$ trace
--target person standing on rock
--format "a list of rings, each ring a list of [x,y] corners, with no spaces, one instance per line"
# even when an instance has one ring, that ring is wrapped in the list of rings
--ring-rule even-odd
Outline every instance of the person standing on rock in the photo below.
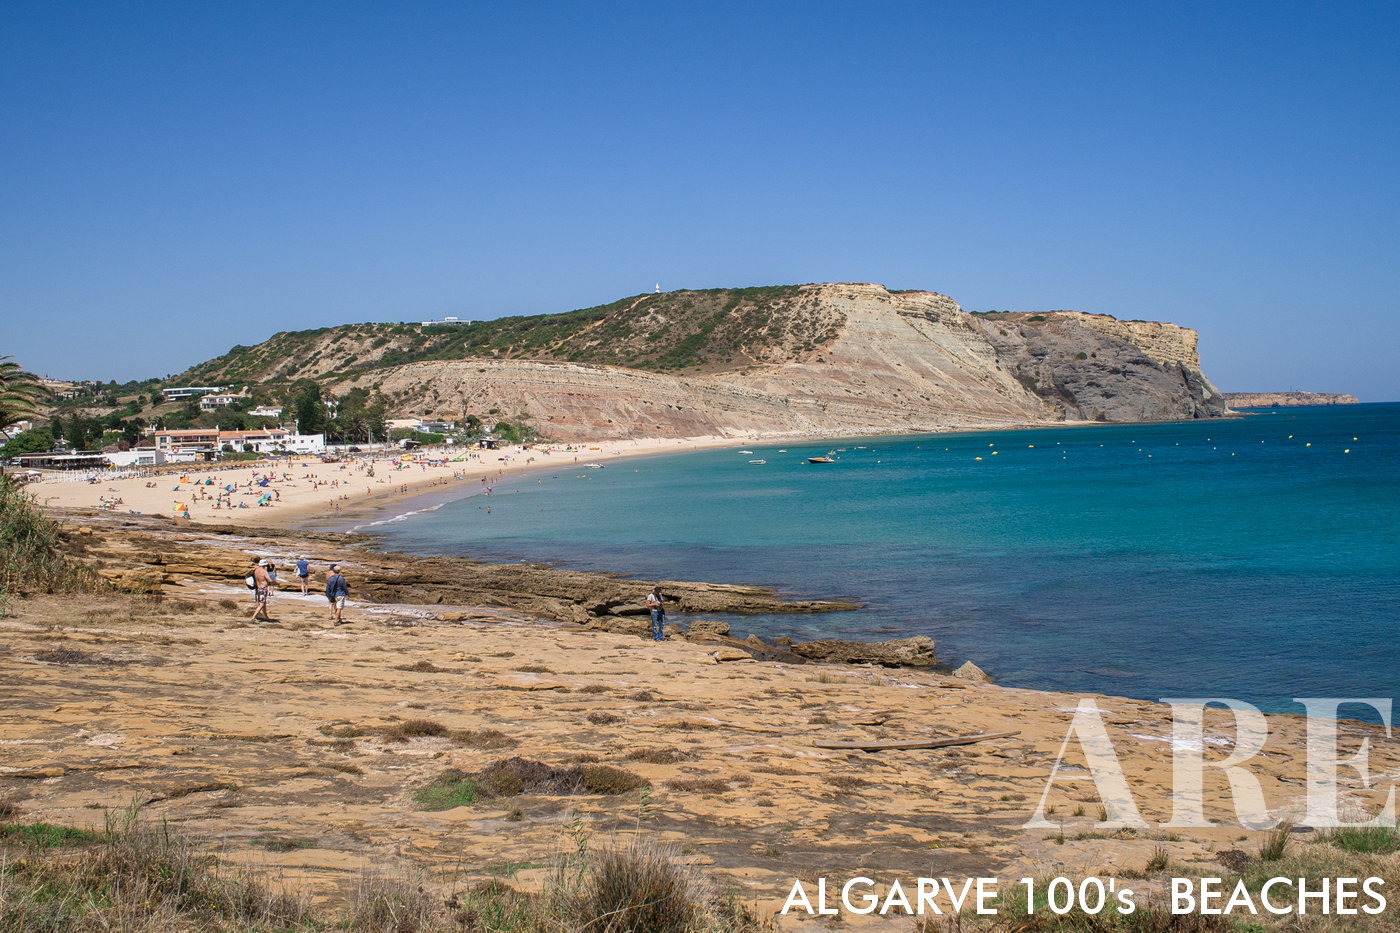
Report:
[[[309,562],[306,556],[302,555],[295,563],[295,570],[301,586],[301,592],[303,596],[308,595],[308,588],[310,572],[309,569]]]
[[[646,597],[646,606],[650,614],[653,640],[659,642],[664,640],[664,628],[666,617],[664,603],[665,596],[658,584]]]
[[[339,572],[337,564],[331,564],[328,571],[325,588],[325,594],[328,601],[328,617],[337,625],[343,624],[342,614],[349,591],[348,583],[344,575]]]
[[[268,604],[275,582],[275,578],[270,571],[270,562],[264,557],[258,561],[252,572],[254,584],[255,609],[249,622],[257,622],[260,616],[263,621],[273,622],[268,613]]]

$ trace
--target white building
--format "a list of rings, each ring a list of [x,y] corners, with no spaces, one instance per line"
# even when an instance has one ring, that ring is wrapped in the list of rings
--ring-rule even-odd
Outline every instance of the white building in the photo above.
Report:
[[[264,406],[260,406],[249,411],[248,414],[252,416],[259,417],[280,418],[283,410],[282,407]]]
[[[199,408],[204,411],[211,411],[217,408],[227,407],[248,397],[242,394],[213,394],[204,396],[199,399]]]
[[[277,445],[276,450],[299,454],[320,454],[326,452],[325,434],[304,435],[300,434],[289,434]]]
[[[473,323],[471,319],[463,319],[453,316],[447,316],[440,320],[421,321],[421,326],[462,325]]]
[[[113,467],[139,467],[158,466],[164,464],[167,460],[166,452],[152,448],[136,448],[126,451],[115,451],[104,453],[104,456]]]
[[[198,395],[215,394],[222,392],[225,387],[219,386],[189,386],[185,387],[175,387],[162,389],[162,393],[166,401],[177,400],[191,398]]]

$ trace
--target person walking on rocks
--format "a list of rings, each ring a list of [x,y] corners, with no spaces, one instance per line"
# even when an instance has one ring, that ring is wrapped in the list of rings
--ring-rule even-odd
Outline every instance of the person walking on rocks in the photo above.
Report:
[[[653,640],[659,642],[664,639],[664,629],[666,618],[664,603],[665,597],[659,584],[646,597],[646,606],[650,614]]]
[[[339,572],[337,564],[331,564],[328,571],[325,588],[325,594],[328,601],[328,617],[337,625],[343,624],[342,615],[346,600],[349,594],[349,585],[344,575]]]
[[[253,570],[255,609],[249,621],[258,622],[260,615],[263,621],[273,621],[268,614],[268,603],[272,590],[275,585],[275,577],[270,570],[271,563],[264,557],[258,561]]]
[[[301,592],[303,596],[308,595],[308,588],[310,572],[308,558],[303,554],[295,563],[295,570],[301,586]]]

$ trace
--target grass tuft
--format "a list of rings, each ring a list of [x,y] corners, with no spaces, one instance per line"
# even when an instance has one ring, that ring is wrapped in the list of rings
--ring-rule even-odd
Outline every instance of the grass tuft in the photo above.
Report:
[[[1388,854],[1400,851],[1400,832],[1395,827],[1382,825],[1363,827],[1340,827],[1329,832],[1322,838],[1337,848],[1348,852],[1364,854]]]
[[[1294,824],[1285,820],[1269,832],[1261,846],[1257,859],[1262,862],[1271,862],[1278,861],[1284,857],[1288,850]]]

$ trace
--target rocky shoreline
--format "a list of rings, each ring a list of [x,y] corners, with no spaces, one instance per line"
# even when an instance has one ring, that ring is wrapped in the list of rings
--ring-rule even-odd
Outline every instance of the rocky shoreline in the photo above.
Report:
[[[649,636],[651,623],[644,602],[647,585],[613,574],[570,570],[537,563],[498,564],[457,557],[416,555],[378,550],[373,535],[276,530],[206,524],[193,525],[165,517],[71,513],[65,534],[69,548],[121,592],[158,596],[181,586],[203,587],[240,581],[254,556],[269,556],[286,569],[301,554],[323,566],[334,559],[354,581],[355,600],[383,606],[463,606],[506,609],[545,620],[616,634]],[[700,618],[684,627],[668,623],[667,636],[715,646],[718,660],[755,659],[801,665],[822,662],[947,670],[936,654],[934,639],[924,636],[873,642],[834,640],[795,642],[791,639],[731,638],[728,623]],[[856,610],[861,604],[846,600],[789,600],[764,587],[691,581],[659,581],[668,597],[668,612],[685,615],[808,614]],[[463,612],[428,610],[434,621],[463,621]],[[961,675],[981,680],[987,676],[973,665],[964,665]],[[282,576],[282,587],[292,587],[289,569]]]
[[[760,916],[772,916],[797,878],[868,876],[882,883],[918,875],[966,877],[1095,872],[1161,892],[1166,872],[1215,875],[1257,852],[1265,834],[1241,828],[1223,777],[1202,791],[1209,826],[1171,827],[1174,731],[1170,707],[1144,700],[1011,689],[904,663],[930,645],[887,646],[883,658],[854,643],[756,644],[702,623],[660,645],[609,628],[641,625],[637,583],[605,575],[378,553],[356,536],[251,531],[114,515],[70,515],[64,546],[126,593],[17,599],[0,622],[0,821],[101,828],[104,811],[137,804],[178,831],[217,840],[223,860],[273,868],[294,888],[334,903],[368,873],[508,884],[538,891],[563,846],[644,837],[714,874]],[[327,625],[324,598],[283,592],[273,599],[274,624],[252,624],[242,574],[252,556],[292,557],[346,560],[357,587],[347,626]],[[1268,716],[1268,744],[1250,765],[1273,816],[1298,819],[1306,806],[1308,729],[1301,716]],[[1146,830],[1116,824],[1090,781],[1077,744],[1065,751],[1066,729],[1087,702],[1099,709]],[[755,588],[677,582],[684,605],[806,612],[849,608],[848,603],[792,602]],[[1400,745],[1379,726],[1347,722],[1339,737],[1343,760],[1368,742],[1372,774],[1400,774]],[[587,787],[559,789],[548,781],[480,793],[479,776],[504,773],[590,775]],[[1232,744],[1237,726],[1229,710],[1204,714],[1206,746]],[[1388,789],[1347,782],[1346,805],[1375,811]],[[1031,822],[1040,806],[1052,824]]]

